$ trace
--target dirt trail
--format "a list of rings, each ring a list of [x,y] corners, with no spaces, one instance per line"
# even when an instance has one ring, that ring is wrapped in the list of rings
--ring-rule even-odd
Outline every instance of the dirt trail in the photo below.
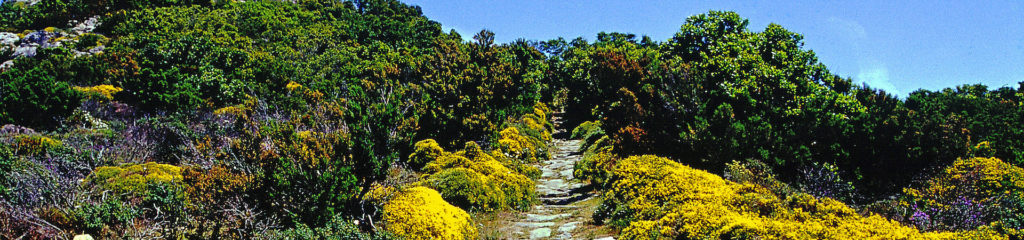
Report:
[[[543,171],[541,177],[536,180],[539,203],[526,212],[513,213],[501,221],[501,239],[614,239],[609,237],[599,238],[593,226],[589,224],[592,214],[598,200],[585,184],[573,178],[573,166],[582,157],[577,151],[582,142],[578,140],[569,140],[566,131],[560,127],[556,127],[557,131],[554,135],[553,145],[550,158],[535,165]],[[553,119],[557,125],[561,123],[557,113]]]

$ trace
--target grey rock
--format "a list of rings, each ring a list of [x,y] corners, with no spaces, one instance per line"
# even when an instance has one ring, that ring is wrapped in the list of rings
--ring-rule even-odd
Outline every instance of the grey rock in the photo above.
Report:
[[[560,174],[563,178],[573,179],[573,169],[568,169],[561,171]]]
[[[104,46],[97,46],[93,48],[88,50],[89,53],[93,54],[97,54],[102,52],[106,49],[105,48]]]
[[[527,214],[527,218],[526,219],[527,221],[538,222],[544,222],[551,221],[556,219],[563,218],[571,216],[570,214],[561,214],[549,215],[531,214]]]
[[[558,228],[558,231],[562,233],[570,233],[578,227],[579,222],[572,222],[564,224]]]
[[[11,0],[14,2],[24,2],[28,5],[33,5],[41,1],[42,0]]]
[[[555,171],[554,171],[547,169],[543,169],[542,172],[541,178],[547,178],[556,177],[555,175]]]
[[[13,60],[10,60],[6,61],[1,64],[0,65],[0,72],[1,72],[13,66]]]
[[[611,236],[606,236],[608,237],[604,237],[595,239],[596,240],[615,240],[615,238]]]
[[[98,25],[99,23],[99,16],[93,16],[81,22],[74,26],[71,30],[78,34],[93,32]]]
[[[538,222],[540,223],[535,222],[531,222],[529,223],[518,223],[517,225],[527,228],[540,228],[553,227],[555,223],[551,222]]]
[[[531,231],[530,232],[530,239],[537,239],[546,238],[551,236],[551,229],[547,228],[538,228],[540,229],[535,229]]]
[[[13,54],[14,57],[34,57],[36,54],[37,47],[35,46],[27,46],[23,45],[21,46],[16,48]]]
[[[12,33],[8,32],[0,32],[0,45],[13,45],[19,41],[20,39],[17,34]]]
[[[48,43],[51,38],[57,37],[57,33],[45,31],[41,30],[27,34],[22,40],[22,45],[30,44],[43,45]]]

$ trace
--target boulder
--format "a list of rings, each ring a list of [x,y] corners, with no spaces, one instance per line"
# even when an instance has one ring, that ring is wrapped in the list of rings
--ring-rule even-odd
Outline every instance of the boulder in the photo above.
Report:
[[[47,44],[51,38],[56,38],[57,33],[45,31],[37,31],[27,34],[22,40],[22,45],[30,44],[41,45]]]
[[[93,16],[81,22],[74,26],[71,30],[77,34],[82,35],[80,34],[93,32],[94,29],[98,26],[99,22],[99,16]]]
[[[33,57],[36,55],[36,51],[38,47],[34,46],[27,46],[23,45],[16,48],[15,49],[13,55],[15,57]]]
[[[8,32],[0,32],[0,45],[13,45],[17,43],[20,39],[17,34],[12,33]]]

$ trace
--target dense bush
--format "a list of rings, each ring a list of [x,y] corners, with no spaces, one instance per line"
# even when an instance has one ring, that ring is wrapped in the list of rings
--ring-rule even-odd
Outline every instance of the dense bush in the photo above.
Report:
[[[139,0],[104,0],[98,1],[76,0],[62,0],[58,1],[40,1],[36,4],[28,5],[24,2],[18,1],[7,1],[0,5],[0,9],[5,14],[0,14],[0,29],[15,29],[38,28],[50,26],[64,26],[68,20],[81,20],[96,15],[124,9],[138,9],[162,6],[198,4],[208,5],[217,1],[194,0],[161,0],[157,1]]]
[[[441,193],[445,200],[455,205],[471,210],[492,211],[512,208],[519,209],[527,209],[535,199],[535,182],[522,173],[511,169],[491,155],[481,150],[479,146],[472,142],[468,142],[463,150],[454,153],[444,152],[437,158],[426,165],[423,169],[425,174],[422,181],[418,184],[430,187]]]
[[[54,69],[52,61],[63,61],[61,60],[19,60],[12,68],[0,73],[0,88],[5,89],[0,94],[0,124],[18,124],[33,127],[52,128],[57,125],[58,120],[70,114],[78,105],[82,95],[73,89],[66,79],[60,79],[61,75],[53,73],[62,69]],[[47,58],[43,56],[39,58]]]
[[[182,180],[181,169],[182,168],[172,165],[149,162],[144,164],[128,164],[120,166],[105,166],[96,168],[86,181],[93,185],[122,194],[132,194],[138,196],[145,196],[149,194],[152,186],[157,185],[166,185],[180,188]]]
[[[507,119],[533,112],[531,108],[539,99],[541,73],[546,66],[542,61],[544,57],[540,52],[520,41],[507,44],[494,44],[492,32],[482,31],[474,36],[475,43],[463,45],[458,38],[439,38],[435,43],[436,54],[427,56],[420,74],[424,80],[423,87],[428,96],[424,115],[420,123],[422,127],[418,136],[437,139],[443,146],[453,147],[461,141],[472,140],[491,140],[492,134],[499,131],[502,123]]]
[[[8,193],[10,189],[8,188],[9,182],[10,173],[15,162],[15,157],[10,148],[6,144],[0,143],[0,196],[6,198]]]
[[[958,160],[917,188],[904,188],[905,195],[899,204],[907,209],[905,219],[923,229],[930,230],[969,230],[998,221],[1006,227],[1008,232],[1015,233],[1020,237],[1021,231],[1021,215],[1017,214],[1020,209],[1020,200],[1024,194],[1024,170],[995,158],[971,158]]]
[[[934,232],[922,233],[912,227],[905,226],[877,215],[862,216],[845,204],[829,198],[817,198],[802,193],[782,198],[757,185],[730,182],[716,175],[684,166],[668,159],[647,155],[630,157],[621,161],[615,169],[609,191],[605,194],[601,210],[595,216],[599,220],[611,221],[625,226],[620,237],[632,239],[680,238],[713,238],[736,239],[787,238],[843,239],[856,238],[918,239],[950,239],[973,238],[980,236],[1004,238],[986,226],[970,232]]]
[[[888,93],[865,86],[854,86],[851,80],[833,75],[810,50],[803,49],[802,36],[772,23],[761,31],[749,30],[748,21],[735,13],[714,11],[689,17],[672,39],[661,43],[623,33],[601,33],[593,43],[578,39],[568,42],[557,39],[540,45],[551,53],[549,83],[570,93],[564,105],[570,127],[579,124],[582,128],[573,134],[579,137],[597,138],[596,120],[613,147],[613,153],[620,157],[643,154],[665,155],[689,165],[718,173],[734,160],[756,159],[771,167],[779,180],[795,186],[823,179],[850,185],[843,190],[833,183],[830,188],[845,201],[873,201],[896,193],[913,179],[914,174],[966,155],[979,138],[993,142],[997,153],[1007,157],[1011,152],[1016,127],[1008,125],[1016,117],[1017,101],[1013,88],[989,92],[977,87],[937,94],[925,91],[902,100]],[[991,136],[1001,136],[997,145]],[[804,184],[810,188],[825,189]]]
[[[496,145],[497,150],[505,157],[510,158],[519,164],[534,163],[549,157],[548,144],[552,139],[553,126],[548,119],[552,111],[544,104],[539,102],[535,104],[532,113],[527,113],[517,120],[506,124],[511,125],[500,132]]]
[[[327,240],[376,240],[395,239],[397,238],[386,232],[368,233],[361,230],[358,225],[354,224],[353,220],[345,219],[339,216],[326,223],[323,227],[312,227],[305,225],[299,225],[292,229],[273,231],[265,235],[259,237],[256,239],[284,239],[307,240],[318,240],[322,239]]]
[[[470,216],[463,210],[449,204],[443,200],[438,192],[426,187],[414,187],[405,190],[384,206],[384,218],[387,230],[402,238],[415,240],[422,239],[476,239],[478,230]]]
[[[583,150],[583,155],[581,159],[574,164],[574,170],[573,174],[575,178],[587,181],[596,186],[603,187],[609,178],[611,172],[619,158],[613,151],[610,138],[602,136],[591,143],[588,141],[582,146],[588,146]]]

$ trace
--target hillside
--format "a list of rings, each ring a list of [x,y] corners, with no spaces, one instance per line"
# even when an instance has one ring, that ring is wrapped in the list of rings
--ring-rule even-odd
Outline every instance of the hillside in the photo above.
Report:
[[[991,89],[979,84],[934,91],[918,90],[902,98],[834,74],[802,45],[802,36],[774,23],[757,30],[736,13],[714,11],[682,19],[679,31],[668,40],[623,33],[600,33],[593,42],[582,38],[496,43],[492,32],[483,29],[468,40],[424,16],[420,8],[394,0],[201,1],[181,0],[14,0],[0,6],[0,239],[381,239],[584,239],[608,237],[639,239],[1021,239],[1024,224],[1024,87]]]

